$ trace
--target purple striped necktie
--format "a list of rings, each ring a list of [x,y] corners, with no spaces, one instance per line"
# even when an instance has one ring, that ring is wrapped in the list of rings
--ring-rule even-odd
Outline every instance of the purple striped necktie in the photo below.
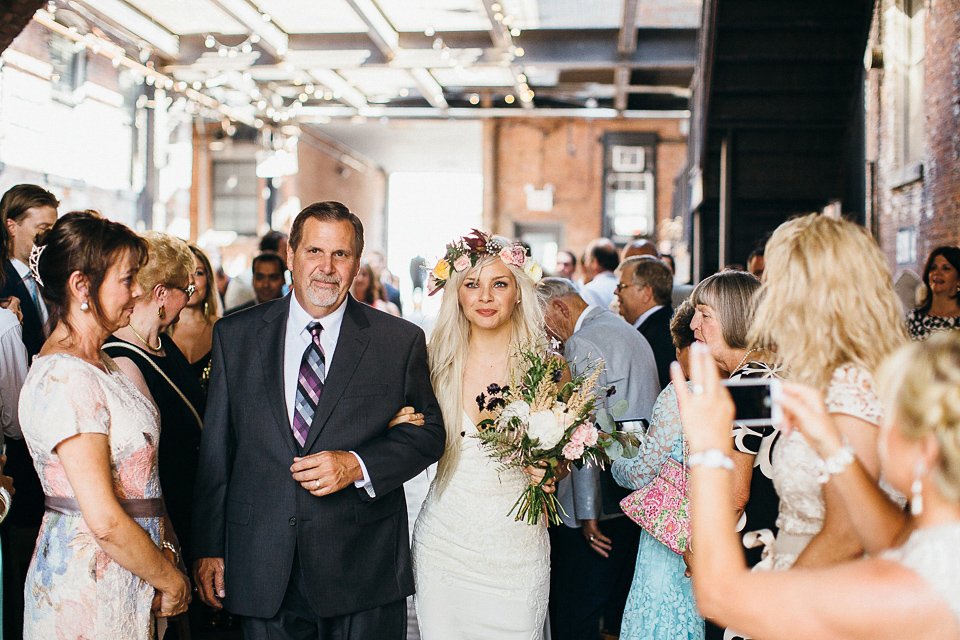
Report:
[[[313,339],[304,352],[299,370],[293,420],[293,433],[299,444],[303,446],[306,440],[323,387],[325,375],[325,359],[319,336],[323,328],[319,322],[313,322],[307,327]]]

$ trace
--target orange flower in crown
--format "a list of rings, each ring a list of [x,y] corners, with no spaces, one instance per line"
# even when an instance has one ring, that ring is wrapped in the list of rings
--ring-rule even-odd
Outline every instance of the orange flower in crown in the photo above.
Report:
[[[444,257],[440,259],[430,272],[428,278],[428,295],[432,295],[444,287],[452,272],[461,272],[469,268],[475,267],[484,256],[498,256],[505,264],[514,266],[520,269],[536,283],[542,278],[542,268],[531,256],[527,255],[527,251],[521,244],[512,242],[499,236],[492,236],[474,228],[470,233],[447,245]]]

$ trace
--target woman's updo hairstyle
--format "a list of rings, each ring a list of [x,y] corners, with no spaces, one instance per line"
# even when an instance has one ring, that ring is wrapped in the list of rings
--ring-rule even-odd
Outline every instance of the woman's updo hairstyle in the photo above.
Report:
[[[898,420],[892,428],[898,428],[907,439],[918,441],[933,433],[936,437],[939,449],[939,458],[932,472],[937,488],[944,497],[956,503],[960,501],[960,335],[953,331],[936,332],[927,341],[911,343],[894,352],[879,369],[877,378],[879,391],[888,414]]]
[[[100,324],[107,328],[107,321],[100,300],[99,291],[109,268],[128,251],[133,255],[139,268],[145,264],[147,257],[147,243],[133,231],[124,225],[104,218],[94,211],[69,212],[58,219],[52,227],[37,238],[35,251],[41,251],[35,264],[41,281],[40,290],[49,311],[49,325],[52,331],[61,321],[72,331],[67,319],[69,302],[68,281],[71,274],[76,271],[87,279],[90,309]]]

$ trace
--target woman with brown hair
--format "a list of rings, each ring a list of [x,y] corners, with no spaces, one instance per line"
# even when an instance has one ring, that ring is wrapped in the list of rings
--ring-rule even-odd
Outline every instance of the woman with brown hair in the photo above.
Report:
[[[52,331],[27,376],[19,403],[21,426],[46,494],[46,508],[25,588],[24,638],[109,638],[145,640],[155,637],[154,617],[183,613],[191,597],[188,579],[177,569],[175,539],[166,518],[157,470],[157,444],[160,426],[156,408],[101,349],[106,337],[128,324],[136,302],[142,293],[136,274],[146,259],[146,243],[126,227],[88,213],[73,213],[63,216],[40,240],[31,257],[31,268],[50,310]]]
[[[940,246],[932,251],[925,265],[922,278],[924,286],[923,302],[906,317],[910,335],[913,340],[924,340],[936,331],[948,329],[960,329],[960,248],[952,246]]]

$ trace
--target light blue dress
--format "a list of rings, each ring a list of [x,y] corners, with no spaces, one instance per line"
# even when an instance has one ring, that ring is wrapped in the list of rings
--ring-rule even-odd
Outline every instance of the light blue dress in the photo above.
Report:
[[[686,567],[682,557],[672,551],[644,530],[641,535],[634,577],[625,607],[619,640],[702,640],[704,636],[704,622],[697,611],[690,578],[684,576]],[[654,407],[650,425],[640,453],[632,459],[619,459],[612,464],[612,472],[617,483],[626,488],[639,489],[655,479],[663,462],[669,457],[679,462],[683,462],[683,437],[676,394],[672,382],[659,395]]]

